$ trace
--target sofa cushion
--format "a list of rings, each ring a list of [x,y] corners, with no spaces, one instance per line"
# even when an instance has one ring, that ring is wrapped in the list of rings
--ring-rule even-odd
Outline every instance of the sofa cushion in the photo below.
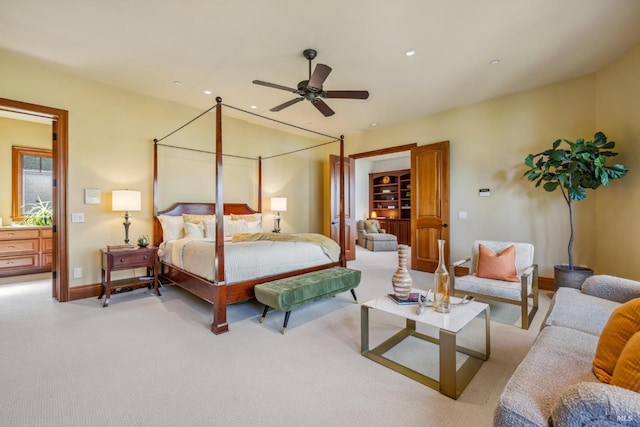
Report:
[[[607,300],[582,293],[577,289],[565,287],[560,287],[555,293],[550,306],[547,316],[543,322],[542,327],[550,325],[561,326],[575,329],[592,335],[599,336],[614,309],[621,305],[616,302]]]
[[[554,426],[558,427],[569,426],[637,426],[638,414],[640,410],[640,399],[637,393],[610,385],[601,383],[581,382],[571,386],[562,393],[553,410],[551,420]]]
[[[468,275],[455,278],[455,290],[458,292],[465,292],[481,294],[486,296],[503,298],[515,301],[521,301],[521,285],[520,281],[516,282],[510,282],[499,280],[483,278],[476,275]],[[527,293],[530,295],[532,291],[532,285],[531,276],[529,276],[529,280],[527,284]]]
[[[640,332],[636,332],[627,342],[615,366],[610,384],[625,388],[640,393],[640,365],[638,365],[638,355],[640,355]]]
[[[498,254],[480,243],[479,246],[479,252],[477,277],[479,277],[514,282],[519,282],[520,280],[517,276],[515,264],[515,245],[510,246]]]
[[[598,341],[598,337],[582,332],[558,326],[548,326],[541,331],[526,356],[508,381],[500,398],[495,414],[494,425],[513,426],[546,425],[554,407],[563,390],[578,382],[598,382],[591,369],[591,364]]]
[[[640,331],[640,297],[621,305],[615,309],[604,327],[600,336],[593,364],[594,373],[599,380],[606,383],[610,383],[617,362],[623,349],[633,334]]]

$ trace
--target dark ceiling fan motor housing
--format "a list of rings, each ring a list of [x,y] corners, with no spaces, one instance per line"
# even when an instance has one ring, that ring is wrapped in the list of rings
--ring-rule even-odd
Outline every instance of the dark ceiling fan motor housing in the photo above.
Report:
[[[252,83],[260,85],[287,91],[298,94],[299,97],[274,107],[269,111],[276,112],[306,99],[312,103],[324,116],[330,116],[336,113],[321,99],[323,98],[362,99],[367,99],[369,95],[368,91],[353,91],[349,90],[333,91],[327,91],[323,90],[323,85],[328,76],[331,71],[330,67],[324,64],[317,64],[312,74],[312,67],[311,62],[317,55],[317,51],[313,49],[307,49],[303,51],[303,55],[309,62],[309,78],[298,83],[296,89],[276,84],[257,80]]]

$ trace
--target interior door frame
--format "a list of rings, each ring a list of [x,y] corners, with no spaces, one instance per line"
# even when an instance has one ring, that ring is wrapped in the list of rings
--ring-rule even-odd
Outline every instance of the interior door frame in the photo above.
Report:
[[[68,262],[67,208],[68,151],[68,111],[56,108],[7,99],[0,97],[0,109],[12,112],[48,118],[52,120],[52,156],[53,164],[52,179],[53,233],[52,297],[61,302],[69,301]]]

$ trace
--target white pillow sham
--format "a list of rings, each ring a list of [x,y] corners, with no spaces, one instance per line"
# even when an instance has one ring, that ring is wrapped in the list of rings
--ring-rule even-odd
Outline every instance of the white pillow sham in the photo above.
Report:
[[[158,215],[157,217],[160,222],[163,232],[163,241],[174,240],[179,239],[184,237],[184,224],[182,216]]]

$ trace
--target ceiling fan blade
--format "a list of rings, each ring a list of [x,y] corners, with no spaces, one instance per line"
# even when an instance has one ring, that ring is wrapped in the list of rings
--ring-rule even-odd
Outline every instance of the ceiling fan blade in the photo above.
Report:
[[[321,89],[324,82],[328,76],[332,69],[328,66],[324,64],[317,64],[312,75],[311,76],[308,82],[307,87],[317,89],[317,90]]]
[[[273,108],[269,111],[276,112],[277,112],[281,110],[297,103],[305,99],[301,96],[300,98],[296,98],[292,100],[288,101]]]
[[[336,113],[323,101],[319,99],[316,99],[310,102],[326,117],[334,115]]]
[[[368,99],[369,95],[369,91],[358,91],[340,90],[334,91],[325,91],[322,95],[326,98],[338,98],[359,99]]]
[[[297,93],[297,89],[291,88],[284,86],[258,80],[254,80],[253,83],[255,84],[264,86],[283,90],[294,93]]]

